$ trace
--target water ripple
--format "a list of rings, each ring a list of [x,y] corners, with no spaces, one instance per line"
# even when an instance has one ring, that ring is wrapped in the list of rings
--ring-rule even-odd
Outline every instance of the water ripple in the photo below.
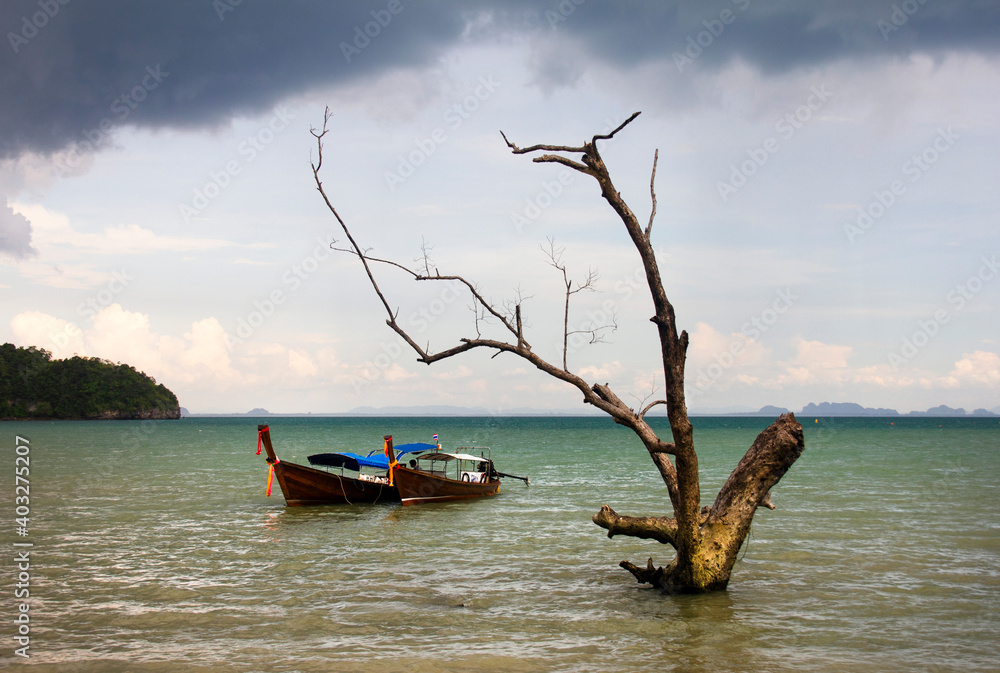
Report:
[[[1000,472],[1000,431],[963,427],[941,430],[840,427],[819,437],[774,493],[777,511],[760,512],[728,593],[668,598],[638,585],[616,565],[621,558],[666,563],[673,554],[658,544],[606,536],[589,519],[604,502],[630,514],[664,512],[666,492],[629,434],[594,419],[535,419],[519,422],[396,420],[396,436],[425,437],[438,430],[491,443],[502,469],[531,475],[533,485],[505,484],[502,495],[488,500],[405,508],[396,505],[292,508],[262,494],[266,470],[254,454],[255,429],[234,419],[205,419],[129,430],[130,424],[11,424],[32,440],[33,454],[32,658],[27,663],[4,653],[0,665],[64,672],[257,671],[658,671],[992,671],[1000,669],[995,643],[1000,601],[1000,519],[995,502]],[[338,437],[357,444],[383,432],[373,421],[274,419],[271,429],[291,460]],[[698,427],[706,495],[718,486],[760,428]]]

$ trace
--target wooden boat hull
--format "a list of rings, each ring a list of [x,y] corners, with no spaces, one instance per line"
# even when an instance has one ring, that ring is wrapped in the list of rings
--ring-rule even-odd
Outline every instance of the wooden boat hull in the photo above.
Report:
[[[333,504],[348,504],[390,502],[400,502],[399,492],[394,486],[361,480],[297,464],[280,461],[274,464],[275,477],[289,506]]]
[[[423,503],[451,501],[485,497],[499,493],[500,481],[481,483],[460,481],[397,465],[393,473],[394,482],[403,506]]]
[[[273,467],[274,475],[289,506],[391,502],[399,502],[400,498],[397,489],[392,485],[362,480],[302,465],[280,461],[275,454],[267,425],[261,424],[258,428],[258,454],[261,447],[265,449],[268,463]]]

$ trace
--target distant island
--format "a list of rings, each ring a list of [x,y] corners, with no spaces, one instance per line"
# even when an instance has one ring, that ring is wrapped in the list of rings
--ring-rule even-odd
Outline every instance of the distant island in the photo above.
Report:
[[[991,417],[1000,415],[994,411],[983,409],[978,409],[969,414],[962,408],[952,408],[945,405],[940,405],[924,411],[913,411],[903,414],[894,409],[864,407],[856,403],[839,403],[823,402],[818,404],[814,403],[807,404],[801,411],[796,413],[802,416],[835,417],[951,417],[979,416]],[[766,416],[777,415],[790,411],[783,408],[767,406],[756,412],[750,412],[737,415]]]
[[[512,409],[492,412],[482,407],[473,408],[449,406],[390,406],[386,407],[357,407],[342,415],[351,416],[561,416],[578,416],[603,415],[598,411],[588,408],[553,410],[542,410],[527,408]],[[1000,407],[994,410],[978,409],[969,414],[962,408],[955,409],[942,405],[921,412],[915,411],[903,415],[893,409],[864,407],[855,403],[809,403],[795,414],[805,416],[830,416],[853,417],[878,416],[925,416],[929,417],[1000,416]],[[693,416],[737,416],[776,417],[791,410],[781,407],[767,405],[756,411],[737,411],[733,410],[711,411],[692,409],[689,413]]]
[[[53,360],[50,352],[33,347],[21,348],[7,342],[0,347],[0,420],[56,419],[61,420],[117,420],[180,419],[180,406],[174,393],[145,374],[126,364],[116,364],[96,358],[74,357],[62,360]]]
[[[491,410],[484,407],[465,407],[445,405],[419,405],[415,406],[356,407],[346,412],[274,413],[259,407],[246,412],[194,414],[181,407],[181,416],[186,417],[301,417],[305,416],[320,417],[491,417],[603,416],[603,412],[584,406],[573,409],[538,409],[525,407],[499,410]],[[837,403],[824,402],[808,404],[795,414],[806,417],[1000,417],[1000,406],[992,410],[978,409],[970,413],[961,408],[957,409],[942,405],[923,411],[912,411],[904,415],[893,409],[864,407],[855,403]],[[776,417],[791,410],[782,407],[767,405],[754,412],[747,408],[693,409],[689,412],[691,416],[723,416]]]

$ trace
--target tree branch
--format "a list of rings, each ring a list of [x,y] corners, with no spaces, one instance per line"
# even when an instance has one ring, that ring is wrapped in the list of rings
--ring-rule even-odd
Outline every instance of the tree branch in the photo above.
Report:
[[[674,518],[658,517],[634,517],[618,515],[609,505],[604,505],[599,512],[592,516],[593,522],[608,531],[608,537],[612,538],[617,534],[644,539],[650,539],[676,547],[677,522]]]
[[[421,241],[421,249],[422,257],[418,261],[422,261],[425,271],[425,276],[431,276],[430,267],[432,263],[429,256],[431,248],[423,238]]]
[[[680,506],[680,498],[676,468],[670,460],[670,455],[676,453],[676,447],[672,444],[661,442],[659,447],[650,451],[651,457],[660,474],[662,479],[666,485],[672,506],[675,512]]]
[[[639,414],[640,418],[644,417],[647,412],[654,407],[658,405],[666,405],[668,401],[664,400],[657,400],[646,405]]]
[[[507,315],[503,314],[482,297],[475,285],[461,276],[455,275],[442,275],[438,272],[436,275],[430,276],[415,275],[415,280],[420,281],[457,281],[465,285],[476,302],[480,305],[489,313],[499,320],[508,331],[517,338],[520,334],[517,327],[512,325]]]
[[[583,331],[569,332],[569,311],[571,295],[575,294],[583,290],[593,291],[598,276],[595,270],[588,270],[588,275],[583,283],[578,283],[574,290],[573,283],[569,278],[566,267],[562,262],[563,247],[556,249],[553,238],[547,238],[549,245],[549,250],[543,249],[549,259],[548,263],[562,273],[563,280],[565,287],[563,341],[563,369],[568,369],[567,361],[568,353],[568,336],[572,333],[579,333]],[[592,337],[592,344],[597,336],[594,331],[586,330]]]
[[[654,218],[656,213],[657,204],[654,186],[658,159],[658,148],[654,153],[654,159],[650,181],[650,190],[652,207],[648,223],[644,233],[646,239],[649,241]]]
[[[592,144],[596,144],[597,140],[606,140],[610,139],[640,115],[642,111],[636,111],[611,132],[607,134],[593,136]]]
[[[663,587],[663,577],[665,572],[662,567],[654,568],[651,556],[647,562],[647,568],[642,568],[637,566],[626,560],[621,561],[619,566],[630,572],[640,584],[650,584],[657,587]]]
[[[309,131],[317,140],[317,147],[318,153],[317,162],[312,167],[315,182],[318,190],[328,208],[341,226],[356,253],[361,260],[372,286],[390,317],[390,322],[395,323],[395,316],[393,311],[375,280],[374,276],[362,250],[354,239],[343,220],[330,201],[324,189],[322,182],[319,177],[319,172],[322,166],[323,158],[323,138],[327,133],[328,120],[333,116],[328,106],[325,110],[322,130],[318,132],[314,128]]]
[[[794,414],[788,413],[780,416],[776,422],[759,434],[721,489],[711,509],[710,521],[727,521],[747,520],[747,527],[756,507],[762,504],[766,507],[770,503],[769,494],[771,489],[801,455],[804,449],[804,437],[801,425],[795,419]]]
[[[411,275],[416,279],[420,278],[419,274],[418,274],[407,267],[399,263],[392,260],[382,259],[365,254],[359,254],[357,250],[353,249],[335,247],[332,243],[329,249],[336,251],[351,254],[372,262],[383,263],[398,268]]]
[[[558,155],[541,155],[543,156],[533,158],[532,161],[536,163],[558,163],[583,173],[591,175],[595,175],[588,166]]]
[[[312,130],[319,154],[312,168],[318,190],[350,241],[350,252],[362,262],[372,286],[389,315],[386,323],[416,351],[419,361],[428,364],[479,348],[516,355],[548,375],[574,386],[583,395],[583,402],[601,410],[618,423],[632,429],[643,443],[666,485],[674,517],[622,517],[606,505],[594,517],[594,522],[608,530],[609,537],[619,534],[660,541],[676,547],[677,557],[665,568],[654,568],[651,559],[644,570],[624,560],[621,565],[641,581],[672,589],[701,591],[724,588],[757,506],[771,506],[769,492],[803,450],[802,429],[791,414],[782,416],[773,426],[762,432],[726,482],[712,507],[701,508],[698,459],[686,406],[684,380],[688,334],[678,329],[674,309],[666,294],[650,238],[657,207],[654,182],[659,158],[656,150],[650,177],[651,213],[644,229],[617,189],[598,150],[598,140],[609,140],[639,116],[638,111],[609,133],[595,135],[580,147],[541,144],[520,148],[500,133],[513,154],[548,152],[531,160],[541,163],[557,163],[592,176],[600,185],[601,195],[619,217],[639,254],[655,312],[651,319],[658,333],[664,376],[664,397],[646,405],[636,414],[605,384],[591,384],[568,370],[568,337],[570,333],[568,315],[570,295],[592,286],[597,274],[591,270],[585,281],[574,287],[552,241],[550,245],[550,263],[562,272],[565,289],[563,330],[564,334],[562,368],[537,356],[525,339],[521,299],[498,308],[484,298],[477,287],[460,276],[433,273],[427,245],[422,245],[424,274],[419,274],[404,266],[368,255],[357,243],[325,193],[319,174],[323,161],[323,140],[331,114],[327,107],[322,130]],[[388,263],[408,273],[416,280],[446,280],[462,282],[473,298],[476,338],[462,338],[457,345],[435,353],[420,347],[396,320],[398,313],[391,308],[371,272],[373,263]],[[643,417],[655,406],[665,404],[672,441],[662,441]],[[486,338],[480,332],[480,323],[492,315],[514,337],[512,342]],[[579,161],[565,157],[565,153],[581,155]]]
[[[514,154],[524,154],[539,151],[546,151],[580,153],[585,151],[585,147],[576,147],[542,144],[538,144],[525,148],[519,148],[507,138],[502,129],[500,132],[507,145]]]

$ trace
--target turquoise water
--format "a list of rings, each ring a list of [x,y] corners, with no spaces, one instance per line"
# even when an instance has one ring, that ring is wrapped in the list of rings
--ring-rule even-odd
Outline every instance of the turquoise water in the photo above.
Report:
[[[760,511],[727,593],[669,598],[636,583],[618,561],[667,563],[670,549],[652,542],[607,537],[589,519],[605,502],[624,514],[662,514],[668,509],[665,488],[631,433],[602,418],[489,418],[411,419],[268,418],[278,457],[295,462],[323,449],[378,449],[386,432],[399,441],[427,441],[437,432],[445,446],[490,445],[500,471],[531,476],[531,487],[507,479],[498,498],[404,508],[398,505],[285,508],[279,490],[265,498],[267,467],[256,451],[256,419],[219,418],[158,422],[0,422],[3,469],[13,476],[15,435],[30,439],[30,529],[27,538],[14,534],[15,494],[7,490],[0,585],[5,587],[0,666],[41,672],[194,671],[574,671],[1000,671],[997,637],[1000,608],[1000,421],[993,419],[802,419],[808,449],[772,494],[776,511]],[[706,502],[710,500],[766,419],[695,419]],[[30,659],[16,658],[15,546],[31,541]]]

